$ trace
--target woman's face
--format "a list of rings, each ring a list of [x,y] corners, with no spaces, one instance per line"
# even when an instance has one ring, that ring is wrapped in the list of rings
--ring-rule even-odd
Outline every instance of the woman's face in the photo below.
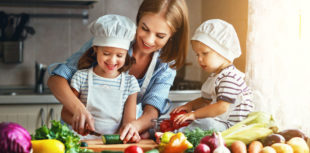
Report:
[[[198,41],[191,41],[192,47],[195,52],[196,53],[198,62],[202,68],[203,69],[207,72],[212,73],[217,73],[221,71],[222,67],[227,65],[231,63],[225,58],[216,52],[211,48],[204,44]]]
[[[126,58],[127,52],[127,50],[119,48],[111,47],[103,47],[95,46],[94,49],[97,55],[97,60],[98,64],[95,68],[95,71],[97,74],[98,75],[109,78],[112,78],[116,77],[119,73],[119,69],[124,66]]]
[[[168,41],[172,34],[172,32],[166,21],[166,19],[161,14],[149,13],[145,13],[140,20],[138,24],[136,36],[136,44],[137,50],[141,51],[144,53],[151,53],[159,49],[163,48]]]

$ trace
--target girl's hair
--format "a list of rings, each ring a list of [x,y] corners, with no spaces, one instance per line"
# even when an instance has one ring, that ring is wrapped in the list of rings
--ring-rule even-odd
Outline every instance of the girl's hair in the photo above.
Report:
[[[167,21],[167,23],[170,27],[173,33],[172,37],[168,40],[167,44],[163,48],[160,57],[163,62],[168,62],[175,61],[171,67],[172,68],[178,69],[183,66],[185,62],[188,49],[189,32],[188,9],[185,0],[144,0],[140,6],[137,16],[136,21],[138,26],[140,20],[145,13],[163,13]]]
[[[78,69],[86,69],[91,67],[93,63],[97,62],[97,56],[93,48],[94,47],[91,47],[82,55],[78,62]],[[134,57],[130,57],[128,53],[129,52],[127,52],[124,66],[117,71],[122,72],[129,70],[131,66],[135,63],[135,61]]]

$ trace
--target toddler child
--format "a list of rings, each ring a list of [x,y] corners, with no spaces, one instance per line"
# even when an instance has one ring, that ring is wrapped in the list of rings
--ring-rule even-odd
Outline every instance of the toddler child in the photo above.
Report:
[[[218,131],[222,131],[241,121],[246,118],[248,114],[252,111],[254,106],[252,102],[252,93],[250,89],[246,84],[244,77],[244,73],[240,72],[233,64],[233,60],[241,55],[241,51],[239,41],[236,33],[232,25],[220,19],[211,19],[201,24],[195,32],[191,40],[191,45],[197,56],[197,59],[202,69],[211,74],[201,88],[201,97],[189,102],[186,104],[175,108],[172,112],[176,113],[182,110],[186,110],[188,113],[176,117],[174,121],[177,124],[181,124],[187,121],[195,121],[189,125],[189,128],[199,127],[206,130],[213,129]]]

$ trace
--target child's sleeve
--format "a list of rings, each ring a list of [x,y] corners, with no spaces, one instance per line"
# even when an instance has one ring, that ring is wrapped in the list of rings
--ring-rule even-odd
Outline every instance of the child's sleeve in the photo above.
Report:
[[[222,100],[231,103],[235,103],[236,100],[239,94],[241,94],[243,89],[245,86],[245,82],[243,78],[239,77],[240,78],[227,76],[221,79],[216,87],[216,89],[217,101]]]
[[[136,93],[140,91],[140,89],[137,79],[133,76],[131,74],[130,79],[129,83],[130,81],[129,86],[129,95]]]
[[[84,82],[86,77],[87,77],[87,74],[84,74],[83,71],[78,71],[75,73],[74,74],[71,80],[70,86],[76,90],[77,92],[81,93],[81,87],[83,83]]]

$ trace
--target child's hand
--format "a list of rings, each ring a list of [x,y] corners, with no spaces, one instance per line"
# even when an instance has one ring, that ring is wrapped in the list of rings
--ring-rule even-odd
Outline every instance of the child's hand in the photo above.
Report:
[[[187,112],[191,112],[192,110],[189,106],[185,105],[184,105],[177,107],[170,113],[174,114],[179,112],[183,110],[185,110]]]
[[[188,113],[179,115],[175,118],[173,122],[178,125],[182,125],[181,124],[186,122],[187,121],[192,121],[196,119],[194,113],[195,112],[192,112]]]
[[[129,123],[127,124],[122,126],[119,131],[120,131],[120,139],[123,140],[123,143],[132,142],[139,142],[141,138],[137,129],[134,125],[134,123]]]

